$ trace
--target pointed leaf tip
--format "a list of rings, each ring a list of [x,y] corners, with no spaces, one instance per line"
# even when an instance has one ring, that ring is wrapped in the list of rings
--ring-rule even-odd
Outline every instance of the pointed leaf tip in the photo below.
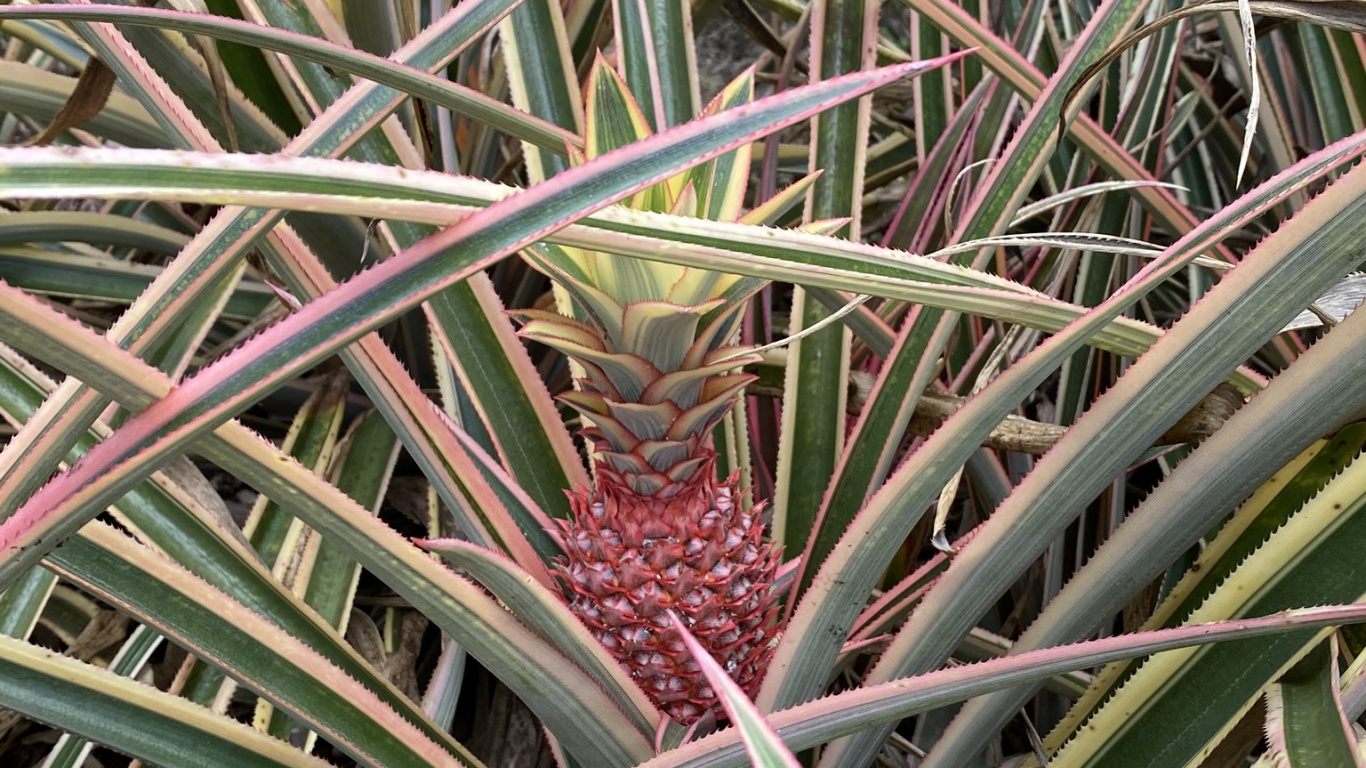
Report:
[[[899,78],[922,73],[928,70],[951,64],[977,52],[978,48],[973,47],[934,58],[916,61],[885,67],[886,71],[893,72],[901,70],[900,74],[894,76]]]

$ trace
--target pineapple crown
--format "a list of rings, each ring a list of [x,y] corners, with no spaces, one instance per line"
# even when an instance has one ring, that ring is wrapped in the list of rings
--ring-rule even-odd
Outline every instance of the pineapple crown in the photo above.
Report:
[[[580,367],[576,390],[560,397],[589,422],[584,434],[594,441],[600,470],[641,496],[676,493],[695,477],[711,472],[707,444],[711,431],[753,376],[737,372],[742,365],[760,358],[733,344],[739,330],[741,313],[749,298],[765,284],[762,280],[543,242],[525,252],[530,261],[555,281],[560,313],[524,309],[511,313],[523,323],[521,335],[563,352]],[[746,147],[653,185],[626,201],[631,208],[686,216],[739,219],[748,176],[750,149]],[[579,163],[650,136],[649,121],[618,75],[599,58],[585,87],[585,138],[583,154],[570,157]],[[752,99],[753,72],[738,77],[706,110],[711,113]]]
[[[641,496],[671,495],[710,470],[713,455],[706,445],[709,435],[753,376],[732,371],[738,366],[758,358],[723,342],[734,330],[742,304],[726,305],[719,300],[695,307],[680,307],[661,302],[643,302],[620,308],[619,335],[609,329],[546,311],[526,310],[513,313],[524,323],[521,335],[553,347],[575,360],[583,368],[578,390],[559,397],[591,423],[583,433],[594,441],[600,469],[611,472],[622,484]],[[709,320],[699,331],[701,320]]]

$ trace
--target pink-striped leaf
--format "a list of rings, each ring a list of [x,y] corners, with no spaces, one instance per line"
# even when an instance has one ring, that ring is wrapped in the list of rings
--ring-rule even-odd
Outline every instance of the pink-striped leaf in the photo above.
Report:
[[[1180,466],[1171,485],[1164,484],[1130,514],[1129,519],[1072,579],[1014,645],[1017,653],[1077,640],[1149,578],[1156,564],[1191,545],[1256,486],[1255,478],[1269,476],[1313,439],[1337,425],[1328,414],[1355,410],[1348,382],[1362,374],[1338,363],[1355,344],[1352,327],[1342,327],[1343,334],[1324,339],[1281,376]],[[1366,134],[1359,134],[1308,157],[1255,189],[1205,223],[1183,241],[1199,247],[1201,242],[1238,229],[1261,213],[1281,204],[1315,178],[1366,148]],[[1023,690],[991,695],[969,702],[946,732],[938,748],[949,762],[976,748],[983,732],[1012,718],[1024,699]],[[1340,405],[1330,405],[1320,398],[1347,399]],[[1301,408],[1312,411],[1312,418],[1299,414]],[[1115,589],[1120,582],[1129,585],[1127,589]]]
[[[729,675],[692,634],[688,627],[672,610],[667,613],[675,631],[685,644],[695,663],[699,665],[709,684],[719,693],[718,697],[733,726],[739,731],[752,765],[758,768],[799,768],[800,764],[769,723]]]
[[[596,209],[681,169],[752,139],[757,132],[779,129],[841,99],[854,98],[883,84],[952,61],[956,56],[929,63],[916,63],[834,79],[731,110],[724,116],[680,126],[640,144],[606,155],[482,211],[382,263],[317,300],[205,370],[128,423],[70,471],[33,496],[16,515],[0,525],[0,541],[11,555],[0,554],[0,584],[37,560],[46,546],[54,546],[62,534],[77,527],[139,478],[134,466],[147,470],[159,460],[335,350],[394,317],[416,303],[500,258]],[[53,503],[67,499],[75,505],[67,512]],[[84,509],[84,517],[71,517],[75,509]]]
[[[442,105],[470,118],[482,121],[515,137],[556,153],[564,153],[567,146],[578,146],[582,143],[577,135],[533,116],[518,111],[481,93],[442,77],[359,50],[281,29],[219,16],[162,9],[90,4],[67,6],[10,5],[0,7],[0,18],[45,19],[59,21],[111,22],[197,34],[300,57],[331,67]]]
[[[1291,630],[1366,623],[1366,604],[1288,610],[1269,616],[1115,636],[1079,644],[1046,649],[934,671],[916,677],[844,691],[819,700],[767,715],[767,720],[792,750],[808,749],[879,723],[895,723],[903,718],[986,694],[1075,670],[1176,649],[1287,632]],[[749,759],[739,732],[727,729],[679,747],[642,764],[639,768],[743,768]]]
[[[643,758],[649,748],[644,733],[652,733],[653,711],[632,710],[629,698],[608,698],[602,688],[521,625],[483,591],[432,560],[344,494],[235,422],[228,422],[196,444],[196,451],[281,504],[397,591],[505,679],[575,751],[613,765],[628,765]],[[34,353],[46,349],[62,351],[62,365],[74,366],[91,385],[137,409],[171,388],[162,374],[51,309],[0,283],[0,335]],[[622,672],[617,688],[632,685]],[[595,734],[592,739],[578,737],[579,732]]]
[[[1263,210],[1284,192],[1284,180],[1248,195],[1245,202],[1186,236],[1146,269],[1126,288],[1013,366],[974,397],[910,456],[849,527],[816,577],[821,595],[802,601],[775,656],[775,662],[761,702],[787,704],[807,698],[824,685],[824,675],[815,670],[828,668],[844,638],[841,632],[837,642],[830,640],[829,626],[850,627],[864,598],[906,533],[942,489],[944,481],[961,466],[986,433],[1044,377],[1054,370],[1091,326],[1118,311],[1219,238],[1230,222]],[[1294,259],[1278,254],[1244,262],[1182,320],[1189,326],[1230,323],[1231,314],[1220,311],[1210,299],[1222,293],[1233,306],[1247,307],[1270,300],[1258,291],[1252,271],[1294,264],[1295,279],[1274,282],[1276,292],[1296,287],[1311,295],[1305,303],[1317,296],[1316,282],[1333,282],[1356,255],[1316,241],[1322,237],[1349,237],[1359,222],[1352,212],[1356,203],[1353,187],[1366,173],[1359,170],[1349,183],[1345,177],[1314,201],[1326,213],[1308,216],[1303,227],[1285,226],[1272,237],[1287,244],[1261,247],[1294,249]],[[898,658],[873,673],[899,677],[891,669],[905,670],[901,662],[926,663],[930,647],[910,640],[933,626],[938,644],[930,667],[938,665],[979,614],[954,602],[973,596],[987,595],[988,588],[966,591],[959,586],[945,588],[946,581],[973,571],[973,577],[1007,578],[999,558],[1032,557],[1036,551],[1025,552],[1017,544],[994,540],[1009,527],[1013,535],[1044,535],[1033,525],[1001,517],[1004,507],[951,564],[933,594],[939,599],[923,603],[898,639],[898,643],[883,659]],[[1061,492],[1065,486],[1046,483],[1046,465],[1073,473],[1085,463],[1065,464],[1058,444],[1024,481]],[[1109,453],[1097,452],[1077,428],[1098,412],[1094,409],[1063,439],[1093,460],[1118,460]],[[1228,325],[1218,333],[1201,334],[1202,351],[1212,346],[1231,358],[1242,351],[1231,348]],[[1170,334],[1158,343],[1188,353],[1193,337],[1174,343]],[[1054,508],[1041,502],[1042,495],[1029,497],[1035,513]],[[803,694],[778,695],[778,686],[806,687]],[[1152,441],[1143,431],[1123,434],[1125,440],[1147,439],[1145,447]],[[783,669],[789,665],[800,665],[804,684],[790,678],[799,669]],[[1152,412],[1138,408],[1125,409],[1127,419],[1142,411],[1146,420]],[[1126,376],[1147,368],[1143,362],[1153,358],[1150,352]],[[1214,387],[1199,382],[1189,385],[1204,394]],[[980,553],[990,547],[993,556],[979,562]],[[1344,260],[1324,264],[1331,252]],[[1085,476],[1092,483],[1105,473],[1092,473]],[[1264,302],[1253,313],[1265,313],[1270,304]],[[1229,281],[1240,269],[1247,277]],[[1010,501],[1028,502],[1017,492]],[[1300,299],[1286,295],[1289,307]],[[1095,428],[1107,423],[1096,415]],[[1170,389],[1162,388],[1161,397],[1170,397]],[[1201,350],[1206,372],[1210,361]],[[1245,358],[1239,355],[1229,368]],[[1107,432],[1115,440],[1120,432]],[[1117,397],[1112,389],[1106,397]]]

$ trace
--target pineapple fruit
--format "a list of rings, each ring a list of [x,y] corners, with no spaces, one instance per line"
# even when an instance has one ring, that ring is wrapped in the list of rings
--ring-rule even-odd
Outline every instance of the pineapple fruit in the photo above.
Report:
[[[688,725],[715,707],[717,698],[671,625],[666,611],[673,610],[743,689],[753,694],[771,652],[775,604],[771,589],[778,560],[774,546],[763,541],[764,527],[756,509],[744,509],[734,476],[720,483],[715,478],[715,454],[707,444],[709,433],[750,378],[741,374],[712,374],[704,360],[733,353],[723,346],[704,356],[708,333],[692,343],[702,364],[687,367],[688,354],[671,370],[645,356],[659,347],[622,345],[598,331],[592,355],[606,366],[578,358],[586,371],[578,391],[563,398],[594,424],[584,431],[595,444],[596,488],[570,492],[573,519],[561,522],[561,539],[566,554],[556,572],[571,592],[571,607],[598,639],[629,670],[656,704],[674,719]],[[593,337],[592,330],[562,317],[530,316],[523,334],[557,347],[570,330],[580,340]],[[695,318],[690,307],[659,302],[649,307]]]
[[[567,589],[572,609],[667,715],[686,725],[719,710],[716,696],[671,624],[666,611],[673,610],[743,690],[753,695],[772,652],[777,600],[771,591],[780,553],[765,540],[759,510],[744,504],[736,475],[718,482],[710,435],[753,377],[737,371],[757,356],[733,345],[746,301],[762,284],[739,277],[563,247],[539,245],[527,256],[554,279],[574,317],[537,310],[517,311],[523,336],[557,349],[577,364],[576,389],[560,398],[583,416],[594,452],[595,488],[570,491],[573,518],[559,523],[564,555],[553,571]],[[631,207],[716,218],[739,218],[750,159],[746,148],[646,189],[630,200]],[[588,83],[586,157],[592,157],[650,133],[645,119],[617,75],[600,61]],[[741,77],[708,110],[748,101],[752,94],[752,78]]]

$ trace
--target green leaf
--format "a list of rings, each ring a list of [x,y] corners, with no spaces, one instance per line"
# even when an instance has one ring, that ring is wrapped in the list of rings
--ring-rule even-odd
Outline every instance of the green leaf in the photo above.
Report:
[[[217,48],[227,74],[236,86],[268,115],[271,120],[289,135],[296,135],[301,127],[299,119],[261,51],[253,46],[219,40]],[[234,0],[205,0],[211,14],[224,17],[241,18],[241,9]]]
[[[1027,101],[1034,102],[1042,98],[1057,100],[1061,95],[1054,84],[1008,42],[997,36],[962,7],[947,0],[902,0],[902,2],[941,30],[959,45],[976,49],[973,59],[982,63]],[[1082,115],[1068,124],[1068,137],[1115,179],[1154,181],[1152,174],[1089,116]],[[1134,195],[1154,217],[1177,232],[1187,232],[1199,221],[1170,191],[1160,187],[1140,187],[1133,190]],[[1058,113],[1056,105],[1051,109],[1054,118],[1040,115],[1045,121],[1052,121]],[[1034,141],[1042,137],[1038,133],[1028,132]],[[1096,55],[1093,49],[1087,56]]]
[[[1081,640],[1107,617],[1112,615],[1187,549],[1247,497],[1239,513],[1221,525],[1229,530],[1247,530],[1235,548],[1229,538],[1216,538],[1217,549],[1200,567],[1210,586],[1197,594],[1204,596],[1295,510],[1366,446],[1366,430],[1356,426],[1342,430],[1329,442],[1318,438],[1333,427],[1341,416],[1366,405],[1366,393],[1351,384],[1366,375],[1366,361],[1349,353],[1366,339],[1366,322],[1342,326],[1310,350],[1181,463],[1164,483],[1127,516],[1126,521],[1073,577],[1014,645],[1014,653]],[[978,751],[984,739],[1014,716],[1032,692],[1022,689],[969,701],[931,753],[931,759],[950,764]],[[1279,514],[1265,514],[1268,502],[1279,497]],[[1164,604],[1157,617],[1166,616],[1171,604]]]
[[[1086,313],[1083,307],[1057,301],[995,276],[891,250],[792,230],[776,230],[611,208],[584,220],[595,232],[575,224],[547,237],[554,242],[699,268],[778,281],[797,281],[827,288],[888,297],[990,317],[1054,332]],[[219,154],[187,168],[185,157],[167,152],[137,157],[94,150],[55,153],[42,150],[11,152],[0,148],[0,190],[10,196],[59,197],[54,180],[83,178],[88,187],[98,182],[100,194],[137,199],[149,197],[229,204],[272,201],[345,213],[376,213],[446,224],[464,219],[470,209],[433,210],[421,200],[442,199],[482,205],[511,195],[510,188],[439,174],[408,173],[406,184],[422,183],[422,192],[405,188],[387,167],[299,158],[270,160],[280,169]],[[1121,354],[1138,355],[1161,334],[1150,324],[1122,317],[1095,334],[1093,345]],[[1358,155],[1366,145],[1361,138],[1341,144],[1309,177]],[[1245,392],[1261,388],[1258,380],[1240,371],[1229,376]],[[335,194],[342,180],[367,196],[352,198]],[[397,196],[419,199],[409,205],[380,201]],[[248,193],[204,185],[210,178]],[[964,291],[942,286],[986,286],[990,291]],[[1263,199],[1243,199],[1245,209],[1261,206]],[[156,186],[148,185],[149,165],[155,164]],[[686,249],[668,247],[671,241],[697,245]],[[271,191],[289,189],[288,201]]]
[[[800,338],[790,348],[783,404],[774,505],[774,538],[782,543],[788,558],[796,557],[817,529],[819,512],[844,444],[851,337],[843,325],[833,325]],[[864,99],[824,111],[812,121],[810,166],[824,171],[812,188],[803,221],[849,217],[850,225],[836,234],[857,241],[861,236],[862,198],[871,101]],[[828,78],[874,66],[873,41],[864,37],[875,29],[879,4],[870,0],[817,0],[811,6],[811,39],[813,78]],[[794,295],[789,333],[794,335],[825,320],[832,312],[797,289]]]
[[[356,499],[358,503],[377,514],[401,450],[396,437],[385,421],[372,411],[354,420],[342,442],[339,453],[334,459],[330,476],[335,478],[338,490]],[[353,603],[359,570],[355,562],[333,543],[324,539],[318,545],[312,560],[311,572],[307,580],[304,601],[316,610],[330,624],[343,632]]]
[[[165,638],[145,625],[139,625],[120,648],[108,668],[109,672],[133,679],[144,669],[149,658],[158,648]],[[87,740],[68,733],[62,735],[44,763],[45,768],[81,768],[94,745]]]
[[[332,459],[344,414],[345,396],[351,382],[346,375],[334,373],[319,381],[320,385],[296,413],[281,447],[284,452],[314,472],[323,475]],[[243,526],[243,532],[268,566],[282,573],[297,553],[283,549],[288,541],[299,544],[298,522],[282,510],[278,504],[263,496],[259,497],[249,517]]]
[[[324,475],[334,456],[344,414],[346,395],[352,381],[343,370],[320,377],[319,386],[296,413],[281,449],[315,473]],[[301,522],[289,515],[267,497],[260,496],[243,526],[243,533],[283,585],[297,593],[310,580],[308,570],[301,561],[306,555],[310,535]],[[288,742],[294,725],[266,702],[258,702],[255,723],[267,723],[265,731]],[[348,587],[354,582],[354,576],[347,573],[346,583]],[[340,623],[331,620],[332,627],[341,627]]]
[[[1268,617],[1108,637],[1096,641],[941,669],[912,679],[849,690],[766,716],[786,744],[795,751],[809,748],[881,723],[887,723],[1004,688],[1038,681],[1050,676],[1114,660],[1220,642],[1236,645],[1233,641],[1308,630],[1321,627],[1366,621],[1366,606],[1353,606],[1292,610]],[[725,729],[657,756],[639,768],[744,768],[749,760],[737,729]]]
[[[36,625],[52,590],[56,583],[56,577],[42,568],[35,568],[25,574],[10,588],[0,595],[0,634],[25,640]]]
[[[585,92],[587,96],[585,107],[586,132],[584,143],[584,156],[589,160],[649,137],[653,132],[644,114],[625,84],[600,55],[594,63]]]
[[[694,118],[701,107],[691,19],[692,5],[684,0],[612,0],[615,39],[619,49],[619,65],[622,78],[643,109],[650,126],[656,132],[682,124]]]
[[[103,213],[68,211],[21,211],[0,215],[0,245],[52,242],[81,242],[99,245],[124,246],[163,253],[175,253],[188,242],[188,237],[176,231],[125,216]]]
[[[436,743],[420,727],[400,716],[368,689],[270,622],[168,561],[105,525],[96,522],[72,539],[51,559],[51,566],[86,589],[126,611],[269,698],[362,763],[377,768],[398,765],[429,766],[478,765],[477,761],[455,742]]]
[[[1274,762],[1293,768],[1320,766],[1324,768],[1361,768],[1362,762],[1353,730],[1343,712],[1338,693],[1336,656],[1337,644],[1331,638],[1311,651],[1267,690],[1267,713],[1266,728],[1269,747],[1268,754]]]
[[[1224,644],[1146,660],[1053,757],[1049,765],[1065,768],[1084,765],[1113,767],[1184,764],[1206,753],[1254,702],[1263,689],[1323,640],[1324,632],[1300,631],[1256,641]],[[1356,460],[1230,573],[1184,623],[1190,625],[1222,618],[1248,617],[1319,602],[1356,601],[1366,594],[1366,562],[1353,554],[1366,544],[1366,462]],[[1049,736],[1053,745],[1068,731],[1065,723],[1061,732]]]
[[[209,228],[209,236],[195,239],[181,256],[178,268],[169,271],[142,296],[143,302],[121,318],[110,331],[111,339],[139,354],[149,355],[164,338],[180,327],[190,312],[207,304],[201,300],[234,266],[246,247],[281,218],[258,209],[236,209],[219,217]],[[35,427],[36,436],[23,464],[6,466],[0,474],[0,518],[8,515],[17,501],[46,479],[73,444],[92,423],[103,404],[80,385],[69,386],[51,400],[48,413],[65,415],[60,427],[47,423]],[[145,99],[174,144],[218,151],[221,146],[160,81],[139,57],[128,57],[129,46],[110,41],[111,29],[94,29],[109,64],[119,71],[125,87]],[[372,83],[362,83],[288,148],[301,154],[339,154],[355,142],[357,133],[350,127],[382,118],[399,103],[399,93]],[[410,66],[436,68],[507,10],[508,0],[490,0],[466,3],[431,26],[405,49]],[[269,242],[281,234],[267,235]]]
[[[675,612],[669,610],[669,616],[675,630],[682,639],[693,659],[700,667],[710,685],[716,691],[728,717],[740,731],[748,754],[755,768],[799,768],[800,764],[742,690],[694,636]]]
[[[578,752],[599,758],[604,765],[629,765],[644,759],[650,747],[643,734],[654,730],[648,723],[634,730],[589,678],[547,644],[539,640],[485,592],[436,563],[344,494],[278,452],[276,448],[232,421],[195,449],[220,467],[245,480],[269,498],[276,499],[394,589],[456,639],[523,697],[541,719],[566,735],[562,738]],[[170,388],[168,379],[123,352],[91,359],[104,372],[88,378],[143,406]],[[47,326],[89,336],[90,331],[54,314],[47,316]],[[85,345],[75,337],[66,337],[55,348],[78,349]],[[648,715],[638,712],[633,718],[644,723]],[[299,626],[291,626],[290,631],[299,636]],[[575,734],[593,734],[592,740]]]
[[[647,138],[652,134],[649,122],[625,84],[600,55],[593,64],[585,91],[585,122],[584,157],[589,160]],[[663,212],[670,208],[671,203],[667,182],[661,182],[634,195],[627,205],[633,209]]]
[[[1366,171],[1343,177],[1265,241],[1201,300],[1090,409],[1046,455],[956,557],[869,674],[868,681],[886,681],[939,666],[975,622],[1087,503],[1175,420],[1216,385],[1218,380],[1277,332],[1298,303],[1311,301],[1355,264],[1359,203],[1357,185],[1366,180]],[[1120,292],[1061,334],[1053,336],[991,382],[910,455],[845,533],[831,558],[818,574],[819,599],[808,597],[798,609],[777,652],[769,680],[788,680],[794,699],[811,695],[825,684],[823,671],[837,652],[843,632],[905,535],[991,428],[1078,347],[1082,335],[1149,289],[1168,271],[1196,254],[1185,249],[1220,230],[1212,223],[1185,238]],[[877,746],[879,728],[859,737],[852,755]],[[766,683],[761,704],[778,693]],[[1305,289],[1293,298],[1286,291]]]
[[[746,144],[732,152],[720,156],[709,163],[694,169],[693,178],[699,194],[698,217],[726,221],[737,221],[742,217],[753,151],[752,145]],[[751,102],[754,97],[754,72],[750,68],[730,82],[705,109],[703,115],[711,115]],[[805,187],[798,182],[786,191],[789,198]],[[777,197],[776,205],[781,205],[781,193]]]
[[[165,473],[123,495],[113,511],[120,523],[153,547],[281,627],[376,692],[399,711],[415,710],[414,705],[393,688],[376,670],[361,661],[339,635],[321,624],[316,615],[303,607],[294,593],[277,582],[245,543],[238,528],[198,502],[192,488],[182,488]],[[18,426],[31,420],[54,385],[9,349],[0,348],[0,410]],[[34,621],[54,580],[44,569],[35,569],[0,598],[0,606],[8,604],[12,613],[5,619],[17,632],[25,631],[23,621]],[[201,703],[211,700],[222,675],[199,668],[192,680],[206,692]],[[101,425],[79,441],[70,459],[78,458],[109,431]],[[445,738],[441,731],[433,731],[435,738]]]
[[[0,705],[158,765],[202,765],[217,768],[237,768],[247,765],[265,768],[325,768],[328,764],[250,728],[147,685],[71,659],[52,651],[0,636],[0,673],[7,683],[0,687]]]
[[[506,53],[509,87],[514,104],[525,111],[576,134],[582,134],[584,121],[583,109],[572,57],[565,38],[565,24],[560,3],[549,0],[522,0],[499,26]],[[534,184],[545,180],[570,167],[567,158],[528,146],[525,150],[528,177]]]

